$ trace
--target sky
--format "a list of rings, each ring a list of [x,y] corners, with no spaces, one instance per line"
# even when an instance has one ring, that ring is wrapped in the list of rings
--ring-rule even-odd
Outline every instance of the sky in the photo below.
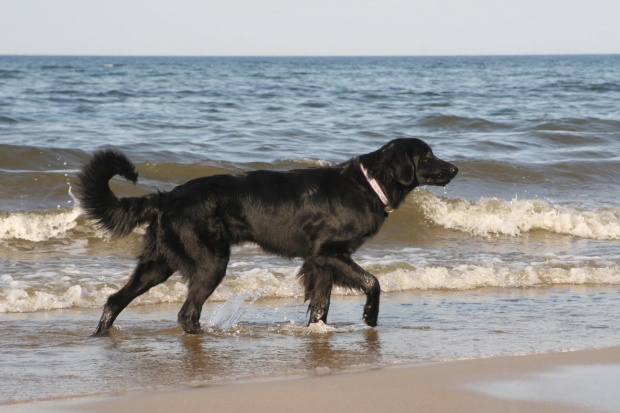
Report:
[[[303,56],[392,55],[503,55],[526,54],[589,54],[620,53],[620,0],[17,0],[0,0],[0,54],[97,55]]]

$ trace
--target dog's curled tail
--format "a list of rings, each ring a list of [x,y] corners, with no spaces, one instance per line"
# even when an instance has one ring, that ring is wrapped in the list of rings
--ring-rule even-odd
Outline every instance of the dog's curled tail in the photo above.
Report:
[[[94,220],[99,226],[108,231],[114,236],[126,236],[136,227],[155,218],[158,212],[157,204],[158,194],[147,195],[143,197],[135,197],[117,198],[109,186],[109,181],[117,174],[136,184],[138,175],[132,162],[121,152],[117,150],[107,149],[96,151],[88,162],[83,166],[81,171],[78,175],[76,194],[80,206],[88,218]]]

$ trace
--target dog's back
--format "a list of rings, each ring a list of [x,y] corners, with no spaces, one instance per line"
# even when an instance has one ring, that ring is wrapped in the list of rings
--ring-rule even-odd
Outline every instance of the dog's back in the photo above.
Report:
[[[162,218],[153,221],[153,226],[162,223],[167,228],[179,228],[186,224],[192,226],[206,219],[218,218],[225,228],[225,234],[232,244],[254,242],[267,251],[289,257],[309,257],[332,249],[334,253],[352,253],[368,237],[376,233],[383,219],[381,214],[377,216],[372,210],[377,203],[360,185],[343,172],[344,167],[331,167],[295,170],[283,172],[275,171],[254,171],[238,175],[220,175],[195,179],[177,187],[168,193],[161,194]]]

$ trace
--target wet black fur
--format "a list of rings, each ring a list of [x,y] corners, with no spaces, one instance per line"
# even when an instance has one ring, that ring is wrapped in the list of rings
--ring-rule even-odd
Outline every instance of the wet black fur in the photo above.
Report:
[[[178,320],[187,333],[201,332],[199,320],[203,304],[224,277],[229,259],[231,245],[253,241],[266,251],[287,257],[301,257],[304,261],[299,274],[305,290],[305,298],[309,302],[310,322],[326,321],[332,287],[337,286],[363,291],[367,297],[363,318],[368,325],[375,326],[378,318],[380,287],[378,280],[354,262],[351,256],[366,240],[377,233],[387,216],[384,206],[361,172],[360,163],[381,184],[393,208],[397,208],[411,190],[420,185],[445,185],[457,174],[457,167],[435,157],[427,144],[419,139],[396,139],[374,152],[360,156],[338,166],[303,169],[284,172],[259,170],[237,175],[219,175],[194,179],[167,192],[160,192],[140,197],[117,198],[109,187],[108,181],[116,174],[136,183],[138,175],[133,165],[123,153],[113,150],[97,151],[80,172],[77,193],[80,204],[88,217],[116,236],[125,236],[140,224],[147,224],[143,242],[143,249],[133,274],[126,285],[107,299],[95,336],[107,332],[120,312],[134,299],[179,271],[188,282],[188,296],[178,315]]]

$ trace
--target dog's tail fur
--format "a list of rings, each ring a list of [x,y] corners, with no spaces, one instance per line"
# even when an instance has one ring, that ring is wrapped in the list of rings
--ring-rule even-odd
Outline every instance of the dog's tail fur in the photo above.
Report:
[[[96,151],[79,173],[76,194],[79,201],[79,205],[85,212],[88,218],[94,220],[99,226],[108,231],[114,236],[124,236],[129,234],[138,225],[154,220],[158,213],[157,201],[160,194],[147,195],[143,197],[135,197],[117,198],[109,186],[109,181],[117,174],[136,184],[138,175],[132,162],[120,151],[108,149]]]

